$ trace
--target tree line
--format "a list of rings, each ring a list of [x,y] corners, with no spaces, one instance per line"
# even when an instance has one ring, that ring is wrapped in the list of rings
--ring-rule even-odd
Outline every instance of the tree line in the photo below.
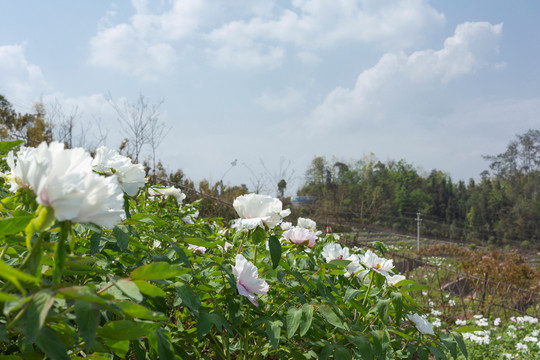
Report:
[[[305,181],[297,195],[317,196],[318,202],[302,209],[305,213],[323,220],[356,223],[366,227],[378,225],[395,229],[415,232],[417,212],[421,214],[423,234],[460,240],[496,244],[506,244],[518,242],[523,247],[538,245],[540,236],[540,130],[529,130],[510,142],[504,153],[483,156],[489,163],[489,169],[482,172],[480,180],[476,182],[471,178],[467,183],[461,180],[454,182],[448,174],[436,169],[424,174],[405,160],[381,162],[372,155],[353,162],[330,161],[324,157],[315,157],[306,173]]]

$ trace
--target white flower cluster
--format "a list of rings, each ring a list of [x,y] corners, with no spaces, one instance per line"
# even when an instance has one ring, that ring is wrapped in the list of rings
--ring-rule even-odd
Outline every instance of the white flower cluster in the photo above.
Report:
[[[23,187],[31,190],[36,196],[37,203],[54,210],[54,217],[60,221],[89,222],[109,228],[120,222],[123,215],[123,194],[116,176],[105,177],[94,173],[92,165],[93,159],[83,148],[65,149],[63,144],[53,141],[50,145],[43,143],[36,148],[23,148],[15,155],[12,151],[8,155],[7,162],[11,169],[10,173],[6,174],[10,184],[10,191],[14,192]]]
[[[486,330],[482,331],[478,331],[461,333],[464,339],[468,339],[476,343],[481,344],[490,344],[490,332],[489,330]]]
[[[130,158],[121,155],[115,150],[102,146],[96,150],[96,155],[92,162],[95,171],[108,175],[116,174],[119,182],[124,192],[130,196],[135,196],[140,188],[144,187],[146,180],[144,168],[141,164],[133,164]]]

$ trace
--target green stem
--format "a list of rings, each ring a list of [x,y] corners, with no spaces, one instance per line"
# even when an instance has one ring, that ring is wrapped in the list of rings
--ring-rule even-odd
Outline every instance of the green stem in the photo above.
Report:
[[[367,298],[369,294],[373,284],[373,273],[374,272],[370,271],[370,282],[364,298],[363,304],[365,307],[367,300]]]
[[[62,277],[63,272],[65,267],[65,262],[67,257],[66,244],[70,234],[71,230],[71,221],[63,221],[61,224],[60,234],[56,250],[54,254],[53,283],[59,283]]]

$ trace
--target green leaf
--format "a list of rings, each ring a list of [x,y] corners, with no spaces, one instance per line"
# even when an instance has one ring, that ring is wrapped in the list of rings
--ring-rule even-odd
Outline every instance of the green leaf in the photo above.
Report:
[[[94,343],[95,338],[99,324],[100,316],[100,311],[98,307],[95,303],[88,302],[83,300],[79,300],[75,302],[75,314],[80,333],[85,343],[85,346],[87,350],[91,349]]]
[[[352,360],[352,358],[351,354],[347,348],[343,346],[337,346],[334,350],[334,357],[335,359],[346,360],[350,359]]]
[[[157,297],[165,297],[166,293],[160,288],[147,282],[143,280],[134,280],[133,282],[139,289],[141,293],[148,296]]]
[[[33,296],[28,308],[27,313],[27,321],[24,333],[27,341],[29,342],[33,342],[45,323],[46,318],[50,309],[54,303],[54,298],[49,290],[42,290]]]
[[[108,240],[105,236],[104,238],[101,233],[95,233],[91,236],[90,241],[90,252],[91,254],[95,254],[99,253],[104,249],[108,242]]]
[[[440,335],[440,339],[443,344],[447,347],[451,354],[454,359],[456,359],[458,355],[457,348],[457,343],[453,337],[453,336],[447,333],[444,333]]]
[[[74,286],[72,287],[62,288],[57,290],[57,293],[64,296],[66,298],[72,299],[81,300],[94,303],[103,306],[107,306],[109,301],[88,287],[84,286]]]
[[[118,225],[113,228],[113,234],[117,242],[118,248],[122,251],[126,251],[128,248],[130,235],[129,237],[129,230],[127,226],[123,225]]]
[[[209,333],[212,328],[214,324],[211,316],[208,312],[204,312],[204,311],[199,313],[199,315],[197,325],[197,335],[199,340],[201,340]]]
[[[393,306],[395,310],[395,319],[397,326],[401,323],[403,304],[403,297],[401,293],[397,292],[392,292],[391,294],[391,298]]]
[[[24,294],[25,292],[19,281],[30,282],[37,284],[39,284],[38,278],[18,270],[6,264],[0,260],[0,277],[1,277],[10,282],[18,288],[20,292]]]
[[[36,338],[35,343],[51,360],[69,360],[66,347],[59,340],[55,332],[47,327],[43,327]]]
[[[358,336],[353,338],[353,339],[358,351],[364,360],[373,359],[373,350],[370,342],[368,338],[364,336]]]
[[[372,333],[373,343],[373,347],[375,354],[378,359],[382,359],[386,357],[383,357],[383,339],[384,335],[383,331],[379,330],[373,330]]]
[[[155,331],[156,325],[159,329],[160,323],[148,323],[138,322],[130,320],[119,320],[117,321],[111,321],[107,322],[104,326],[98,329],[98,333],[100,336],[114,340],[131,340],[136,339],[140,337],[145,336]]]
[[[300,323],[300,336],[304,336],[309,330],[310,329],[313,317],[314,306],[306,303],[302,305],[302,319]]]
[[[329,268],[342,269],[344,268],[351,263],[351,260],[335,259],[325,264],[323,264],[324,267]]]
[[[254,244],[258,244],[263,243],[266,238],[266,233],[264,229],[260,227],[257,227],[253,230],[252,235],[252,240]]]
[[[298,328],[299,327],[302,316],[302,308],[290,307],[288,310],[286,318],[287,326],[287,334],[288,338],[290,338],[294,336],[294,334]]]
[[[197,246],[201,246],[206,248],[210,248],[215,247],[218,245],[214,242],[207,241],[203,239],[194,237],[190,237],[192,238],[182,238],[181,241],[190,244]]]
[[[198,316],[198,312],[201,305],[201,301],[197,295],[189,285],[182,285],[176,288],[178,295],[182,301],[183,304],[188,307],[188,308],[194,315]]]
[[[0,292],[0,302],[15,301],[17,301],[19,298],[11,294],[6,293],[2,292]]]
[[[137,302],[142,302],[143,300],[143,296],[140,291],[137,285],[131,281],[130,280],[120,279],[121,280],[114,281],[114,285],[119,289],[127,296]]]
[[[153,334],[156,338],[157,342],[157,348],[158,354],[160,359],[175,359],[175,357],[172,346],[170,332],[160,328]]]
[[[435,359],[440,359],[447,360],[447,358],[445,354],[440,350],[439,349],[434,347],[428,346],[428,349],[431,353],[433,355],[437,358]]]
[[[326,320],[327,322],[336,327],[343,329],[345,329],[345,328],[342,322],[336,314],[331,308],[330,306],[324,305],[319,305],[317,309],[323,316]]]
[[[104,339],[104,344],[117,356],[122,359],[125,359],[126,355],[129,350],[130,342],[129,340],[120,340],[108,339]]]
[[[450,332],[456,341],[459,347],[461,352],[465,357],[466,358],[468,358],[468,352],[462,336],[461,334],[454,331]]]
[[[166,262],[155,262],[137,268],[132,272],[130,276],[132,280],[161,280],[175,277],[186,273],[185,268],[179,265],[175,264],[170,264]]]
[[[0,142],[0,152],[7,152],[20,145],[24,143],[24,141],[22,140],[15,140],[13,141],[4,141]]]
[[[356,295],[362,292],[360,290],[349,287],[346,291],[345,293],[344,300],[343,300],[345,304],[349,302],[352,299],[356,297]]]
[[[320,354],[319,355],[319,360],[325,360],[329,358],[334,348],[330,343],[326,342],[325,346],[322,349]]]
[[[390,299],[382,299],[377,302],[376,306],[376,310],[378,314],[380,319],[382,320],[385,325],[388,321],[387,317],[387,313],[389,308],[390,303]]]
[[[268,244],[270,252],[270,256],[272,261],[273,267],[273,269],[276,269],[279,264],[281,257],[282,250],[281,245],[278,239],[274,236],[270,236],[268,242]]]
[[[18,233],[24,230],[32,220],[35,217],[32,215],[30,216],[22,216],[7,218],[0,220],[0,235],[10,235]]]
[[[276,350],[279,344],[281,328],[283,325],[282,321],[277,320],[276,321],[270,322],[267,325],[266,333],[267,333],[270,339],[270,343]]]
[[[122,301],[118,301],[114,303],[117,306],[127,315],[132,318],[136,318],[150,320],[157,320],[155,321],[161,320],[165,321],[169,318],[162,313],[154,311],[134,302],[124,300]]]

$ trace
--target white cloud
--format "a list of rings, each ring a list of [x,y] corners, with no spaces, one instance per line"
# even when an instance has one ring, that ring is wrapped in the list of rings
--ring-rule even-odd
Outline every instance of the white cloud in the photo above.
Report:
[[[18,44],[16,45],[8,45],[0,46],[0,93],[7,97],[9,101],[20,103],[27,107],[40,93],[48,88],[46,81],[39,66],[32,64],[26,59],[25,52],[25,44]],[[20,109],[25,111],[29,111],[32,109]]]
[[[298,108],[305,104],[305,97],[303,93],[297,90],[291,88],[287,88],[283,93],[279,94],[272,94],[264,93],[255,99],[255,102],[261,106],[267,111],[284,112],[289,112]]]
[[[173,70],[178,56],[174,46],[176,42],[192,34],[197,30],[205,8],[203,0],[176,0],[169,9],[155,14],[148,9],[150,4],[147,0],[133,0],[132,3],[136,11],[129,23],[112,24],[115,12],[108,12],[100,22],[97,34],[90,40],[90,64],[101,67],[107,67],[148,80],[155,80],[157,75]]]
[[[347,41],[355,41],[365,43],[374,43],[381,47],[403,49],[420,43],[434,27],[440,27],[445,21],[444,15],[437,12],[422,0],[410,0],[392,1],[370,0],[360,2],[352,0],[293,0],[291,9],[283,9],[279,15],[269,18],[255,17],[245,21],[232,21],[212,31],[208,37],[212,44],[211,48],[213,53],[218,55],[222,52],[228,55],[224,60],[230,65],[235,63],[242,64],[242,58],[247,51],[253,52],[266,51],[269,46],[292,46],[302,49],[300,55],[307,59],[306,54],[310,54],[309,58],[314,59],[313,51],[331,48]],[[274,67],[280,64],[274,62]],[[217,61],[222,59],[218,56]]]
[[[498,52],[498,44],[502,31],[502,24],[494,25],[484,22],[458,24],[453,36],[446,39],[443,48],[437,51],[431,50],[417,51],[408,56],[403,52],[385,54],[375,66],[362,72],[358,77],[352,89],[339,87],[330,92],[325,99],[311,114],[310,121],[324,128],[339,126],[359,122],[375,123],[386,120],[395,120],[394,117],[402,117],[404,108],[409,106],[411,96],[427,91],[432,87],[444,84],[458,77],[472,73],[482,68],[491,66],[493,55]],[[422,99],[416,99],[415,104],[422,104]]]

